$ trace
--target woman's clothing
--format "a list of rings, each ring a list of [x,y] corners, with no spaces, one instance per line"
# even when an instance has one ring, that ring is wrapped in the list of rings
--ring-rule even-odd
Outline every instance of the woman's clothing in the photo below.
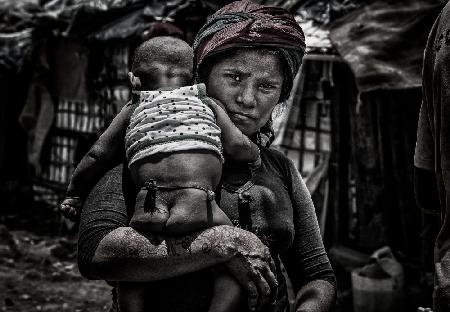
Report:
[[[302,285],[314,279],[324,279],[334,284],[334,274],[323,245],[313,203],[308,190],[293,162],[281,153],[272,149],[261,147],[261,167],[250,173],[245,166],[230,162],[226,162],[224,166],[221,197],[219,206],[235,224],[240,223],[240,226],[254,233],[269,247],[273,254],[279,254],[292,281],[295,293],[299,290]],[[243,186],[241,183],[248,180]]]
[[[311,280],[322,279],[335,284],[334,274],[323,246],[313,204],[307,189],[292,161],[279,152],[261,147],[261,166],[251,171],[248,166],[227,161],[225,165],[219,205],[235,224],[252,231],[265,243],[269,246],[278,268],[279,294],[279,304],[285,306],[286,302],[286,287],[280,268],[278,254],[283,262],[296,292],[305,284]],[[98,244],[109,232],[119,227],[127,226],[128,222],[132,215],[133,203],[135,192],[131,184],[128,170],[124,170],[123,191],[126,198],[122,197],[121,169],[117,166],[99,182],[90,195],[83,210],[80,226],[78,258],[80,271],[84,276],[89,277],[88,269]],[[154,311],[176,311],[208,311],[213,279],[207,269],[164,281],[148,283],[154,289],[149,293],[154,294]],[[171,300],[164,302],[165,295],[158,294],[171,293]],[[173,291],[175,284],[180,290]],[[187,291],[196,289],[187,295]]]

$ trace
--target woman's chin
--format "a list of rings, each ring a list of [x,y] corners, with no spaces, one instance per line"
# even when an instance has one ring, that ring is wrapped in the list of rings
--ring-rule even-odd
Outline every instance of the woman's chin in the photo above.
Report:
[[[233,122],[238,128],[240,130],[246,135],[248,136],[252,131],[251,130],[254,126],[254,120],[251,118],[244,115],[237,114],[233,114],[229,116],[231,117],[230,118]]]

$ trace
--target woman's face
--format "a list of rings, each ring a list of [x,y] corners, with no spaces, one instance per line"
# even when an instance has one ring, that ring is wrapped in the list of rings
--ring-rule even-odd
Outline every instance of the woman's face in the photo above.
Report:
[[[245,135],[250,136],[256,133],[270,118],[273,110],[279,100],[282,89],[283,79],[283,75],[281,63],[277,55],[268,52],[264,50],[252,49],[240,49],[233,56],[222,59],[212,66],[210,73],[207,79],[206,84],[208,95],[221,101],[231,119],[234,123]]]

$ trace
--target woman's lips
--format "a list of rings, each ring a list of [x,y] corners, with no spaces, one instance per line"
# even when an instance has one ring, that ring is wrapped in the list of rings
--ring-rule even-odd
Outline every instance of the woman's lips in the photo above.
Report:
[[[231,112],[228,114],[232,117],[243,120],[252,120],[256,118],[253,115],[245,113],[235,112]]]

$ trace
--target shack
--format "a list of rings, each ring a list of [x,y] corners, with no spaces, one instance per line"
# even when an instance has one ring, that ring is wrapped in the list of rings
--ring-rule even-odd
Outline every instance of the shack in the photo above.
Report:
[[[412,286],[406,290],[411,299],[407,304],[410,310],[431,300],[432,245],[439,222],[438,216],[423,215],[416,206],[413,191],[413,158],[418,114],[421,101],[421,75],[422,55],[428,32],[444,3],[438,0],[376,0],[365,3],[347,0],[311,1],[268,1],[258,2],[282,6],[295,13],[306,34],[308,49],[290,98],[276,115],[275,124],[278,136],[273,146],[282,151],[295,162],[313,196],[322,233],[340,283],[339,303],[343,312],[351,299],[349,270],[365,262],[369,254],[383,246],[389,245],[405,270],[405,277]],[[9,1],[0,2],[0,88],[2,95],[0,110],[0,193],[7,203],[0,208],[3,222],[12,224],[18,212],[30,216],[42,213],[57,223],[62,223],[57,208],[76,164],[129,98],[130,94],[127,75],[133,50],[144,39],[155,35],[175,35],[192,43],[194,35],[210,14],[229,1],[194,0],[154,1],[128,0],[111,1],[53,0]]]

